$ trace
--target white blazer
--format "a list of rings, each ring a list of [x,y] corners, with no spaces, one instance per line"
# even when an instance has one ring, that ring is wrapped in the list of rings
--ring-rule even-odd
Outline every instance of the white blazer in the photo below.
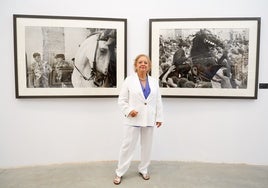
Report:
[[[148,75],[148,80],[151,91],[147,99],[145,99],[141,86],[137,73],[133,75],[127,77],[124,82],[121,89],[118,100],[118,104],[125,117],[124,122],[126,125],[139,126],[145,127],[146,126],[154,126],[158,122],[163,122],[163,114],[162,101],[158,83],[155,79]],[[132,117],[128,114],[133,110],[135,110],[139,113],[134,117]]]

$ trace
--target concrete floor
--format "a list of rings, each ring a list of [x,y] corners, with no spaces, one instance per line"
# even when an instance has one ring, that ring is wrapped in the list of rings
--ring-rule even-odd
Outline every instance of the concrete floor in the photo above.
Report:
[[[71,164],[66,164],[42,166],[18,168],[6,169],[0,169],[0,188],[108,188],[112,187],[129,188],[215,188],[268,188],[268,166],[261,166],[238,164],[223,164],[201,163],[173,162],[153,161],[150,167],[150,171],[151,179],[147,181],[138,176],[137,169],[138,162],[132,162],[130,169],[124,177],[121,184],[117,186],[112,183],[116,166],[116,162],[98,162]]]

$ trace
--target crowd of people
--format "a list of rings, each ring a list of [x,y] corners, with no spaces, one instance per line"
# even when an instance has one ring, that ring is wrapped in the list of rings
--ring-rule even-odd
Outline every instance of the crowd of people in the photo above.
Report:
[[[210,63],[211,59],[217,63],[224,53],[226,57],[223,61],[224,66],[220,67],[211,80],[204,80],[200,74],[200,67],[194,66],[193,57],[191,53],[194,35],[190,35],[185,38],[180,37],[174,38],[160,36],[159,51],[159,79],[160,87],[184,87],[195,88],[199,87],[220,88],[246,88],[247,86],[248,45],[248,41],[242,37],[236,37],[231,40],[222,40],[223,46],[211,46],[208,61],[203,63],[204,67]]]

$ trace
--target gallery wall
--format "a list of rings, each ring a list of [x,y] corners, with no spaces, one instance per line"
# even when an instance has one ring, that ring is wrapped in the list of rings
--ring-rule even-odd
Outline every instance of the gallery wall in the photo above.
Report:
[[[14,0],[1,0],[0,5],[0,40],[1,68],[0,81],[1,85],[0,102],[0,168],[51,164],[60,163],[73,163],[97,161],[117,160],[123,130],[122,115],[117,106],[117,98],[79,98],[15,99],[15,92],[13,29],[12,14],[19,14],[73,16],[127,18],[127,69],[128,75],[133,73],[133,61],[136,55],[143,53],[149,54],[149,18],[183,18],[214,17],[261,17],[261,30],[259,76],[259,82],[263,83],[268,82],[267,70],[268,70],[267,38],[268,26],[267,0],[227,0],[223,1],[205,0],[201,1],[197,0],[180,1],[176,0],[159,1],[153,0],[144,1],[140,0],[133,1],[115,0],[92,1],[78,0],[74,1],[68,0],[51,1],[29,0],[22,1]],[[268,165],[268,129],[267,118],[268,90],[263,89],[258,92],[258,100],[233,99],[163,98],[165,117],[165,122],[162,128],[155,129],[154,145],[152,155],[152,160],[183,161],[194,161],[224,163],[240,163]],[[133,160],[139,160],[139,152],[137,149]]]

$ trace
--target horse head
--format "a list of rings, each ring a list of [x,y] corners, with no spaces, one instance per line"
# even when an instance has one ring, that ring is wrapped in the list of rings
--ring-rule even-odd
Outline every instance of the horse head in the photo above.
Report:
[[[99,40],[98,43],[98,49],[96,49],[96,70],[102,74],[105,75],[107,75],[108,71],[108,68],[110,60],[110,56],[111,56],[110,52],[109,47],[106,43],[106,41]]]
[[[223,48],[223,44],[221,40],[209,30],[205,29],[202,29],[196,33],[193,39],[192,47],[191,51],[191,55],[193,58],[205,57],[209,57],[210,55],[211,49],[215,47],[219,47]]]
[[[109,47],[110,44],[105,40],[100,39],[101,33],[94,33],[87,38],[80,46],[76,54],[75,59],[75,69],[72,75],[72,80],[74,87],[103,87],[104,79],[107,77],[110,60],[111,54]]]
[[[109,44],[107,44],[107,41],[101,40],[99,40],[97,46],[95,55],[94,59],[95,59],[92,71],[92,75],[95,76],[94,80],[94,84],[98,86],[98,87],[102,86],[105,79],[108,73],[108,71],[110,60],[111,54],[109,48]]]

